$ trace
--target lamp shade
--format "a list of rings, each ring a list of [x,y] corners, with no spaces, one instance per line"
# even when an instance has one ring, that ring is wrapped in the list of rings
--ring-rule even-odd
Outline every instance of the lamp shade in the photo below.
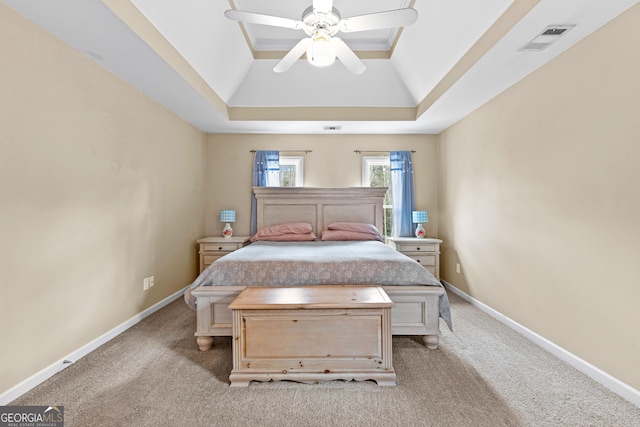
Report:
[[[221,210],[220,213],[220,222],[231,223],[236,221],[236,211],[234,210]]]
[[[428,211],[412,211],[412,222],[416,224],[420,224],[423,223],[428,222]]]

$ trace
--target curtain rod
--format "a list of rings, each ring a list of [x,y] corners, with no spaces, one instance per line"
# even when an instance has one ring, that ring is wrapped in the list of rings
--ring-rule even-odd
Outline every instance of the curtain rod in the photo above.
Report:
[[[274,151],[285,152],[302,153],[300,152],[306,153],[310,153],[313,151],[311,150],[272,150]],[[251,151],[250,149],[250,153],[254,153],[258,150],[253,149]]]
[[[355,152],[354,153],[362,154],[360,153],[390,153],[390,151],[380,150],[357,150],[357,149],[353,151]],[[414,150],[409,151],[413,154],[414,153],[416,153],[416,151]]]

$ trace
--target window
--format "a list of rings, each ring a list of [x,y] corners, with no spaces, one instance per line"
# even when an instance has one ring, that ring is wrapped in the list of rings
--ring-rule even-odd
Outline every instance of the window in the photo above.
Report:
[[[304,158],[301,156],[280,156],[279,160],[280,170],[280,187],[303,187],[303,168]]]
[[[386,194],[383,204],[384,212],[384,226],[383,235],[387,237],[391,235],[392,227],[392,210],[391,187],[390,156],[363,156],[362,177],[362,185],[365,187],[388,187],[389,189]]]

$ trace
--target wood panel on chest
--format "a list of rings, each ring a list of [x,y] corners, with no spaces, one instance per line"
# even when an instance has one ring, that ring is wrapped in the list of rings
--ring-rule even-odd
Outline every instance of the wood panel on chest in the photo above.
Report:
[[[391,342],[391,322],[390,311],[393,303],[381,287],[351,286],[319,286],[313,287],[278,288],[246,288],[228,307],[233,310],[233,369],[230,376],[231,387],[248,386],[250,381],[289,380],[312,383],[339,379],[346,380],[374,380],[380,385],[395,385],[395,373],[392,365]]]

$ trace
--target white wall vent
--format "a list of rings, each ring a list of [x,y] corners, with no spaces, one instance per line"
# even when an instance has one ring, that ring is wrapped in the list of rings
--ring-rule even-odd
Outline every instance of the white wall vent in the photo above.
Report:
[[[529,42],[519,49],[521,51],[541,51],[545,49],[576,25],[549,25]]]

